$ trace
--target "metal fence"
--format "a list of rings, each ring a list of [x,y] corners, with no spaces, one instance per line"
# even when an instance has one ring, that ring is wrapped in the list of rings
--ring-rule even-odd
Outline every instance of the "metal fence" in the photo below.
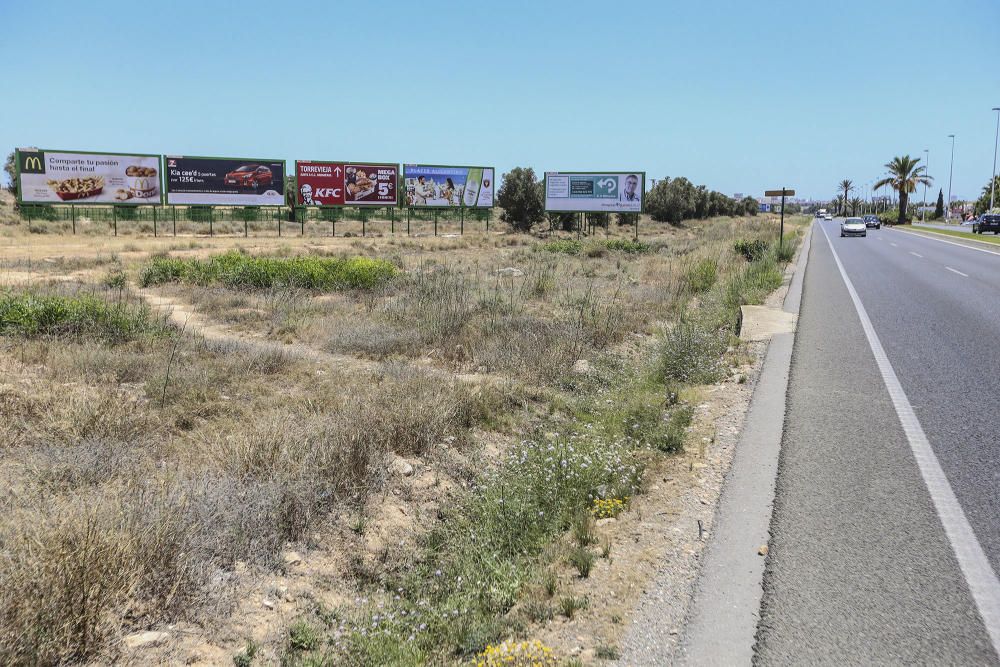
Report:
[[[71,231],[74,235],[83,224],[90,230],[106,227],[108,232],[117,236],[120,229],[125,233],[151,233],[155,236],[184,234],[231,235],[265,235],[338,236],[361,236],[403,233],[409,234],[448,233],[464,234],[467,230],[489,232],[492,215],[491,209],[440,209],[344,207],[340,208],[267,207],[163,206],[37,205],[21,204],[19,214],[29,227],[57,223],[60,230]]]

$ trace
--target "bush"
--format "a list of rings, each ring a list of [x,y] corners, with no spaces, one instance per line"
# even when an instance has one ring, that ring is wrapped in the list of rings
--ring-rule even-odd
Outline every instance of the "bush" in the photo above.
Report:
[[[609,250],[623,252],[630,254],[640,254],[649,252],[652,248],[650,244],[639,241],[626,239],[612,239],[603,241],[600,243]]]
[[[372,289],[387,282],[398,274],[398,269],[388,261],[361,257],[347,259],[310,257],[278,258],[253,257],[234,251],[203,260],[166,257],[154,257],[142,270],[139,281],[143,287],[171,282],[187,282],[204,286],[218,284],[235,289],[255,290],[285,287],[315,290],[358,289]]]
[[[898,209],[893,209],[882,212],[878,216],[878,217],[882,224],[889,225],[894,225],[898,223]]]
[[[679,382],[695,384],[707,384],[715,382],[724,374],[721,358],[727,347],[727,333],[711,325],[706,318],[689,318],[685,317],[665,334],[659,354],[659,376],[666,382]]]
[[[577,240],[563,239],[559,239],[544,244],[540,246],[542,250],[549,252],[576,255],[580,254],[583,249],[583,243]]]
[[[685,283],[692,292],[697,293],[708,292],[714,285],[717,278],[717,263],[715,259],[707,258],[699,261],[686,272],[684,278]]]
[[[15,294],[10,293],[0,296],[0,334],[29,337],[58,336],[91,337],[115,343],[134,339],[145,334],[165,333],[167,329],[163,323],[155,319],[148,307],[124,302],[111,302],[91,295],[71,296],[47,295],[28,293]]]
[[[743,255],[748,262],[752,262],[758,260],[766,253],[769,246],[768,242],[762,239],[755,239],[751,240],[741,239],[734,242],[734,251]]]

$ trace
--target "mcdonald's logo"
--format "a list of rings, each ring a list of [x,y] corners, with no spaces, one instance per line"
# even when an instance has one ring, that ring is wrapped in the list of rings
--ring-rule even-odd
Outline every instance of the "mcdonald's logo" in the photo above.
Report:
[[[135,178],[133,190],[143,191],[151,189],[150,182],[148,178]]]
[[[22,157],[20,168],[21,173],[38,174],[44,174],[45,172],[43,154],[39,153],[24,153]]]

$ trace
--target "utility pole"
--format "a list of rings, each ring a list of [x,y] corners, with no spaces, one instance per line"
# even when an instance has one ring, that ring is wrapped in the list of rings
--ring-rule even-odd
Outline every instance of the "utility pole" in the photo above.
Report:
[[[923,203],[922,210],[921,221],[926,223],[927,193],[927,182],[925,179],[924,186]],[[925,176],[929,177],[929,149],[924,149],[925,155]]]
[[[996,178],[997,162],[997,150],[998,140],[1000,140],[1000,106],[992,109],[993,111],[997,112],[997,128],[995,140],[993,171],[991,182],[990,211],[994,206],[994,199]]]
[[[950,222],[951,216],[951,207],[952,185],[953,169],[954,157],[955,135],[953,134],[947,135],[952,139],[950,167],[949,172],[949,184],[948,199],[946,205],[946,220]]]

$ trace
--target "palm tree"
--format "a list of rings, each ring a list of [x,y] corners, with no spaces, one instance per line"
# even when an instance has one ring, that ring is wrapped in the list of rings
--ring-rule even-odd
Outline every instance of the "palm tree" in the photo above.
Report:
[[[933,179],[926,175],[926,166],[918,166],[920,158],[912,158],[908,155],[894,157],[890,163],[884,164],[890,175],[880,180],[873,185],[874,189],[888,185],[899,194],[899,205],[898,224],[906,224],[907,207],[909,194],[914,192],[918,185],[930,185]]]
[[[846,205],[849,199],[849,193],[854,189],[853,182],[849,179],[845,179],[840,182],[838,186],[838,191],[843,191],[843,200],[845,204],[844,212],[846,213]]]
[[[859,208],[861,208],[864,202],[861,198],[855,197],[850,200],[851,212],[851,216],[856,216]]]
[[[843,195],[838,194],[835,198],[831,203],[832,204],[831,208],[833,208],[838,213],[846,208]]]

